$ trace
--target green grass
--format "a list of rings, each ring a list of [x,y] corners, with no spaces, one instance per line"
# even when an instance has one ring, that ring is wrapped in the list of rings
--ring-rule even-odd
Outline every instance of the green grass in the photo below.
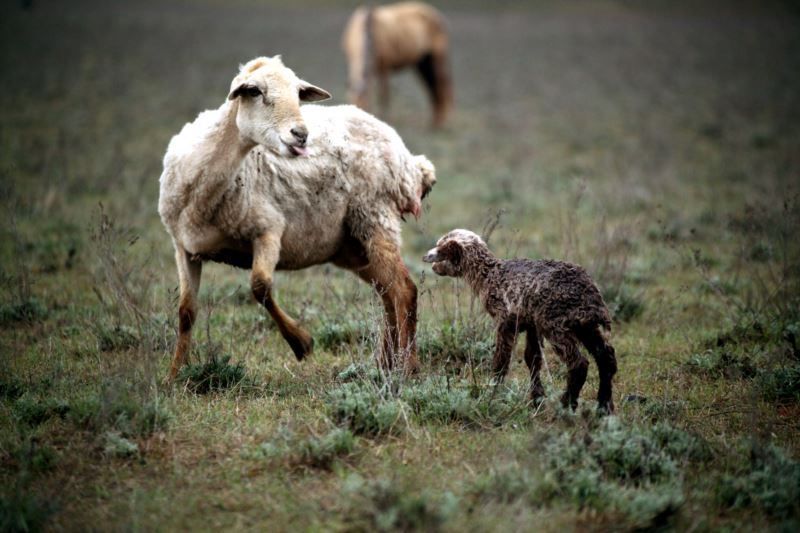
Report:
[[[82,1],[68,5],[36,1],[29,12],[12,2],[0,8],[0,326],[0,532],[49,529],[416,530],[475,531],[674,528],[680,530],[794,530],[798,529],[800,270],[800,161],[795,154],[800,143],[800,20],[787,4],[591,3],[442,3],[452,32],[456,109],[446,129],[431,133],[425,96],[411,72],[393,77],[389,119],[414,153],[425,153],[436,165],[439,179],[420,219],[403,225],[403,255],[419,290],[419,375],[411,378],[378,370],[372,354],[379,345],[382,305],[369,286],[330,265],[274,275],[276,300],[316,338],[315,354],[298,363],[267,314],[250,298],[249,273],[219,265],[204,265],[194,349],[175,386],[163,385],[175,343],[178,297],[172,245],[156,214],[161,160],[170,137],[201,110],[220,105],[238,64],[256,55],[280,53],[299,76],[334,93],[334,105],[345,102],[345,64],[337,44],[352,2],[268,3],[259,0],[115,3]],[[577,413],[565,412],[557,401],[567,379],[563,365],[547,344],[542,376],[548,397],[538,408],[527,403],[528,373],[518,346],[506,382],[496,386],[489,375],[495,328],[462,282],[436,277],[420,259],[440,235],[458,226],[489,234],[489,244],[500,256],[552,257],[581,263],[594,276],[614,316],[612,339],[620,366],[615,381],[616,417],[598,419],[594,403],[598,382],[593,363]]]

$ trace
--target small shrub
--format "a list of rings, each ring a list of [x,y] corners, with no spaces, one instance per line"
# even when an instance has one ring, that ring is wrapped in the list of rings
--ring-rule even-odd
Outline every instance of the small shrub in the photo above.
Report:
[[[416,418],[422,423],[445,423],[459,422],[468,427],[485,425],[498,426],[511,422],[524,423],[527,419],[527,398],[521,390],[505,387],[480,389],[464,381],[452,383],[444,377],[430,377],[420,382],[408,385],[403,389],[401,397],[410,407]]]
[[[365,342],[370,338],[370,329],[369,325],[366,321],[352,320],[341,322],[326,320],[315,334],[315,339],[318,346],[323,349],[336,352],[347,346]]]
[[[458,505],[458,500],[451,492],[445,492],[437,495],[427,490],[419,491],[403,487],[400,483],[383,478],[368,482],[357,475],[352,475],[345,480],[345,492],[348,497],[350,507],[345,514],[351,522],[350,527],[355,530],[392,531],[437,531],[455,511]]]
[[[19,323],[34,323],[45,319],[48,314],[48,309],[39,299],[33,296],[29,296],[19,301],[0,305],[0,325],[9,325]]]
[[[48,519],[55,513],[56,509],[52,502],[43,499],[34,492],[17,486],[10,495],[0,496],[0,531],[11,533],[41,531]]]
[[[468,493],[483,501],[495,501],[501,503],[510,503],[520,498],[525,497],[530,494],[531,490],[537,483],[526,468],[516,465],[497,470],[492,470],[487,474],[478,476],[471,484]]]
[[[14,417],[17,421],[30,426],[38,426],[53,417],[57,416],[64,418],[69,411],[70,407],[66,402],[54,399],[35,399],[27,395],[24,395],[15,401],[12,410]]]
[[[449,363],[463,364],[471,361],[478,366],[491,359],[494,347],[494,341],[492,337],[481,333],[473,328],[456,326],[447,323],[437,330],[427,331],[418,337],[418,353],[432,362],[440,364]]]
[[[350,455],[354,452],[356,445],[356,439],[352,432],[347,429],[337,428],[320,438],[316,437],[311,437],[298,443],[299,452],[295,462],[315,468],[330,470],[335,461],[341,457]]]
[[[92,326],[97,340],[98,349],[103,352],[118,351],[122,351],[137,347],[140,343],[139,337],[134,329],[127,326],[117,325],[110,327],[100,324]]]
[[[124,437],[143,437],[164,429],[168,426],[171,415],[157,396],[153,398],[145,398],[120,384],[107,383],[99,393],[90,394],[70,403],[69,418],[76,424],[99,434],[114,430]]]
[[[607,286],[603,293],[603,297],[608,307],[613,319],[618,322],[628,322],[637,318],[642,314],[645,308],[645,304],[641,294],[635,293],[625,284]]]
[[[182,368],[178,376],[178,381],[185,383],[189,390],[198,394],[204,394],[217,391],[227,390],[244,383],[246,376],[246,369],[241,361],[234,365],[230,364],[230,355],[220,357],[212,356],[205,364],[188,364]]]
[[[29,472],[38,473],[47,472],[53,469],[57,463],[57,456],[55,451],[52,447],[45,445],[41,445],[34,439],[28,439],[23,446],[13,450],[11,455],[17,462],[21,470]]]
[[[105,439],[104,452],[107,456],[123,458],[134,456],[139,453],[139,448],[137,444],[126,438],[116,431],[108,431],[105,435]]]
[[[336,381],[343,383],[361,381],[366,381],[378,386],[382,385],[385,380],[381,370],[374,365],[356,363],[352,363],[337,374]]]
[[[331,470],[336,462],[351,455],[355,452],[357,443],[356,438],[350,430],[341,428],[335,428],[328,433],[320,437],[314,436],[300,439],[296,437],[292,431],[285,427],[281,427],[272,441],[263,443],[254,451],[245,452],[246,457],[259,460],[265,459],[281,461],[293,467],[299,466],[327,470]]]
[[[380,395],[378,390],[371,385],[358,382],[347,382],[327,393],[326,400],[328,412],[338,424],[343,424],[356,434],[374,437],[383,435],[400,433],[403,428],[403,422],[401,416],[404,406],[399,400],[392,398],[385,398]]]
[[[743,378],[751,378],[756,375],[756,366],[751,356],[746,353],[741,353],[741,350],[731,351],[725,346],[718,348],[708,349],[702,352],[693,354],[684,365],[693,373],[699,373],[714,378],[738,379]]]
[[[0,379],[0,399],[7,400],[14,400],[22,396],[25,391],[25,386],[21,381],[12,376],[2,376]]]
[[[777,447],[751,445],[749,452],[749,461],[744,461],[742,466],[733,472],[724,474],[716,485],[717,497],[720,504],[729,508],[746,508],[755,505],[771,516],[781,518],[800,517],[800,463],[792,459]]]
[[[800,365],[789,365],[761,371],[757,375],[756,383],[763,397],[767,400],[780,403],[792,402],[796,403],[800,403]]]

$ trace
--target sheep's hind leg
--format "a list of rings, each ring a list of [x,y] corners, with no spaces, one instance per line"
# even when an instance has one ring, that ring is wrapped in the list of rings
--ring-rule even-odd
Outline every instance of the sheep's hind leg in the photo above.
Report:
[[[527,327],[526,344],[524,355],[526,364],[530,372],[530,397],[533,403],[537,405],[541,403],[545,397],[545,391],[540,376],[540,372],[543,361],[540,342],[535,327]]]
[[[568,370],[567,387],[561,398],[561,402],[565,409],[568,405],[572,410],[576,410],[580,392],[586,380],[588,369],[588,361],[580,352],[577,346],[572,342],[566,342],[559,344],[554,344],[556,352],[563,361],[567,364]]]
[[[609,414],[614,412],[614,407],[612,389],[612,380],[617,371],[617,365],[614,348],[606,339],[601,331],[597,326],[583,331],[579,338],[593,356],[597,364],[599,377],[599,381],[598,394],[597,398],[599,411]]]
[[[301,360],[313,351],[313,338],[279,307],[272,297],[272,277],[280,255],[280,237],[273,234],[266,234],[253,241],[253,260],[251,280],[251,287],[254,298],[265,307],[275,322],[282,335],[293,351],[297,359]]]
[[[200,284],[202,265],[201,261],[193,261],[183,248],[176,246],[176,262],[178,270],[180,287],[179,320],[178,336],[175,353],[165,382],[172,383],[177,376],[180,369],[185,363],[187,355],[191,345],[191,331],[196,318],[197,310],[197,295]]]
[[[392,239],[376,235],[365,248],[368,263],[364,266],[350,269],[363,280],[373,285],[380,296],[384,306],[386,322],[384,326],[382,348],[378,363],[387,370],[393,366],[395,354],[404,355],[404,369],[407,374],[417,373],[419,366],[416,352],[417,290],[403,261],[398,248]]]

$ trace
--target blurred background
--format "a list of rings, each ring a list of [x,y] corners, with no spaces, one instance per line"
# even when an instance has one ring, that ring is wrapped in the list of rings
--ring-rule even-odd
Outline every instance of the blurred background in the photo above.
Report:
[[[393,75],[391,108],[382,118],[396,128],[412,152],[426,154],[437,167],[438,181],[419,220],[404,225],[404,256],[422,290],[420,332],[422,360],[437,372],[434,346],[445,327],[468,346],[491,343],[493,329],[456,284],[431,278],[420,258],[441,234],[457,226],[484,233],[499,256],[553,257],[581,262],[594,275],[615,315],[615,343],[620,358],[619,395],[678,397],[697,410],[712,405],[727,415],[704,418],[687,407],[676,419],[704,435],[770,434],[796,454],[798,385],[790,380],[788,407],[767,403],[752,378],[784,355],[786,332],[798,331],[800,136],[800,17],[796,2],[476,1],[434,2],[448,22],[455,108],[442,130],[431,130],[428,98],[412,70]],[[168,140],[202,110],[220,106],[239,64],[259,55],[277,55],[302,78],[334,94],[328,105],[346,104],[347,68],[340,37],[357,1],[178,0],[33,2],[3,2],[0,12],[0,252],[2,272],[2,348],[6,375],[42,385],[36,398],[64,397],[116,375],[122,383],[155,384],[164,373],[174,343],[176,280],[170,240],[157,215],[158,181]],[[297,409],[319,424],[302,382],[328,387],[331,371],[347,363],[323,342],[314,363],[295,364],[280,337],[248,297],[246,273],[222,266],[205,268],[198,338],[222,344],[224,351],[281,390],[269,400],[222,396],[220,413],[258,405],[264,428],[274,428],[285,409]],[[318,336],[362,320],[351,302],[374,302],[370,288],[329,265],[275,276],[279,301]],[[38,432],[40,441],[53,443],[65,465],[33,483],[56,500],[63,482],[78,490],[56,520],[70,530],[80,521],[86,479],[117,495],[111,471],[81,463],[81,451],[97,449],[96,441],[61,427]],[[138,441],[139,450],[156,449],[151,465],[196,465],[226,419],[211,419],[204,400],[176,393],[168,399],[183,434]],[[739,337],[755,367],[719,378],[745,352],[708,353],[703,342],[756,323],[762,333]],[[2,479],[17,480],[19,472],[12,451],[30,438],[21,430],[3,439]],[[99,497],[91,516],[130,524],[138,503],[114,516],[115,502]],[[185,513],[170,514],[156,493],[143,489],[150,511],[178,527],[192,523]],[[169,482],[176,493],[222,475],[213,460],[184,486],[179,471]],[[252,442],[265,437],[250,423],[224,429],[223,442]],[[284,525],[316,515],[309,509],[287,503]],[[292,482],[270,493],[280,503],[307,485]],[[338,485],[328,479],[320,499],[336,510]],[[4,399],[5,428],[15,427],[12,399]],[[431,484],[447,483],[453,471],[431,471]],[[514,364],[511,383],[525,383],[524,365]],[[737,411],[743,392],[752,390],[751,410]],[[147,366],[130,375],[120,370],[133,362]],[[350,356],[369,360],[369,350],[348,349]],[[489,456],[488,450],[452,446],[456,450]],[[149,467],[119,475],[143,479]],[[194,499],[185,511],[207,505]]]

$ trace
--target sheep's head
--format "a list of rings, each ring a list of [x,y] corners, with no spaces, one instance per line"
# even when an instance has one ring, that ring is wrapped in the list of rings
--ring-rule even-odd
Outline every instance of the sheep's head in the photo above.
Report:
[[[437,242],[436,247],[428,251],[422,260],[432,264],[432,270],[440,276],[460,277],[464,275],[464,258],[471,248],[478,246],[486,249],[484,241],[476,234],[468,230],[460,229],[455,229],[440,238]]]
[[[261,57],[254,59],[241,67],[238,75],[232,80],[228,100],[238,100],[237,127],[244,138],[261,145],[279,155],[290,156],[302,156],[307,153],[306,144],[308,132],[300,111],[300,101],[307,102],[324,100],[331,97],[328,92],[297,77],[292,70],[284,66],[279,55],[272,58]]]

